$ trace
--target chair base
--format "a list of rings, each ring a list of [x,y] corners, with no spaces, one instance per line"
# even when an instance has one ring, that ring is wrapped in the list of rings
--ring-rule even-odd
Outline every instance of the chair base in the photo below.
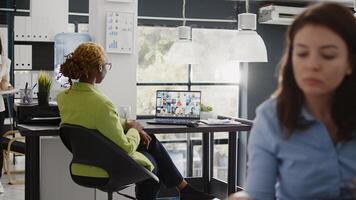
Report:
[[[9,174],[25,174],[25,170],[15,170],[17,171],[12,171],[10,172],[4,171],[4,175],[5,173],[6,175]]]
[[[7,183],[10,185],[22,185],[26,182],[23,180],[12,180]]]
[[[136,200],[138,200],[136,198],[125,194],[121,193],[117,191],[118,194],[129,199]]]
[[[16,180],[14,175],[17,174],[24,174],[25,172],[25,170],[12,170],[10,166],[9,150],[8,152],[4,151],[3,154],[5,164],[4,167],[4,174],[6,174],[8,178],[8,184],[13,185],[20,184],[24,184],[24,180]]]
[[[115,192],[120,195],[129,199],[136,200],[138,200],[136,198],[125,194],[119,192],[119,191]],[[108,196],[108,200],[113,200],[113,192],[107,192]]]
[[[113,200],[113,192],[108,192],[108,200]]]
[[[17,174],[22,174],[26,171],[22,170],[15,170],[11,169],[10,164],[11,164],[10,157],[11,153],[14,155],[13,163],[15,166],[15,156],[24,156],[25,154],[25,143],[21,141],[26,139],[25,138],[21,136],[15,136],[19,134],[20,134],[18,130],[10,130],[3,134],[3,138],[2,142],[6,142],[7,146],[3,148],[4,168],[4,174],[6,174],[8,178],[9,182],[8,184],[12,185],[19,184],[24,184],[24,180],[16,180],[14,176],[12,175]]]

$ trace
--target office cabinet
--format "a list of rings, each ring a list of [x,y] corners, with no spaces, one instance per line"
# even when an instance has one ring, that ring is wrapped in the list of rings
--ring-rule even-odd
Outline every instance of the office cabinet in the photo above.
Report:
[[[24,89],[27,81],[28,85],[28,88],[32,88],[37,83],[37,79],[38,75],[41,70],[47,71],[52,75],[54,68],[54,42],[50,41],[50,42],[24,41],[14,41],[14,84],[15,88],[20,89]],[[35,87],[33,91],[34,98],[36,98],[36,94],[38,90],[38,87]],[[15,94],[15,98],[19,98],[19,94]]]
[[[87,200],[107,200],[107,193],[97,190],[80,186],[73,182],[70,176],[69,168],[69,164],[72,158],[72,156],[62,143],[59,137],[47,136],[49,137],[41,137],[40,140],[40,194],[41,200]],[[134,186],[133,186],[120,191],[131,196],[134,196]],[[114,194],[114,200],[130,200],[117,194]]]
[[[24,89],[27,82],[28,88],[34,87],[37,82],[38,75],[40,70],[49,71],[54,71],[54,42],[51,40],[49,20],[43,17],[15,16],[14,23],[14,71],[14,86],[18,89]],[[38,90],[36,86],[33,91],[34,98],[37,98],[36,94]],[[19,94],[15,94],[15,98],[19,98]]]
[[[40,140],[40,196],[41,200],[95,200],[95,189],[87,188],[80,186],[73,182],[70,176],[69,168],[69,164],[72,158],[72,156],[62,143],[59,137],[51,137],[41,137]]]

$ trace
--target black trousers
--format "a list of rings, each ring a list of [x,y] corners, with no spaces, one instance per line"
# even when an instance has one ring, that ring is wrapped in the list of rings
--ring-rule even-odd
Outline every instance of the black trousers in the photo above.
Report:
[[[5,115],[5,111],[1,112],[0,113],[0,179],[2,175],[3,162],[4,160],[3,153],[3,147],[2,145],[3,141],[2,137],[4,133],[4,125]]]
[[[139,200],[156,200],[160,187],[161,182],[168,188],[176,187],[182,182],[183,178],[182,176],[174,164],[168,153],[162,144],[158,141],[154,135],[150,135],[152,139],[148,149],[142,145],[139,146],[137,151],[143,154],[153,163],[154,167],[153,173],[160,179],[159,183],[152,179],[145,180],[136,184],[136,198]]]

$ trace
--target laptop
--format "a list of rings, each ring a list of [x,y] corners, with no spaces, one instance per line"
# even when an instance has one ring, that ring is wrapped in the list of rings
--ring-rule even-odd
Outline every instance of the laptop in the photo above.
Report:
[[[156,100],[155,119],[151,121],[147,121],[148,124],[157,124],[178,125],[186,125],[196,120],[200,120],[201,91],[190,91],[168,90],[156,90]]]

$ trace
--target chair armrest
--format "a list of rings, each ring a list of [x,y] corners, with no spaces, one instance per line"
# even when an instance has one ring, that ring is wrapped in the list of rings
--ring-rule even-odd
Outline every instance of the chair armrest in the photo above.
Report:
[[[8,152],[13,152],[18,153],[24,155],[25,153],[25,142],[22,141],[25,140],[25,137],[21,136],[19,136],[11,139],[9,138],[5,138],[9,141],[6,141],[7,144],[4,150]]]
[[[3,134],[3,137],[11,136],[15,136],[17,132],[18,133],[20,132],[17,130],[10,130],[6,132]]]

